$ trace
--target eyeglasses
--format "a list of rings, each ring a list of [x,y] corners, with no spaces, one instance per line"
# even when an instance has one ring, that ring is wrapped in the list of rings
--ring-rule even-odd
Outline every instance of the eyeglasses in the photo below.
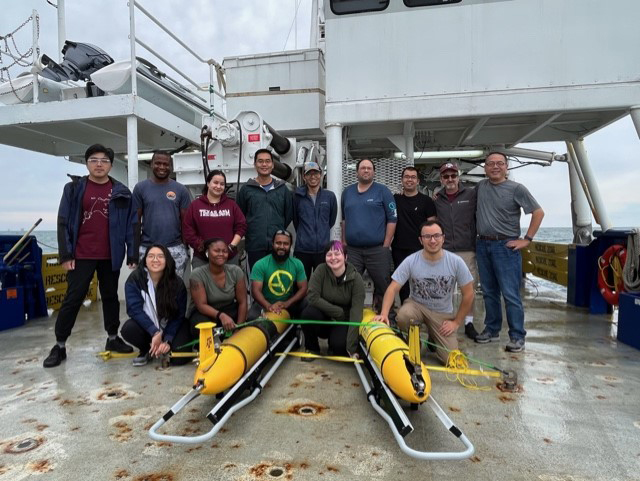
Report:
[[[102,164],[111,163],[110,159],[108,158],[101,158],[91,157],[87,159],[87,162],[93,164]]]
[[[435,234],[426,234],[419,236],[422,238],[428,241],[432,239],[432,238],[436,240],[437,241],[443,238],[444,236],[445,235],[441,233],[437,233]]]
[[[485,165],[487,167],[493,167],[497,166],[500,167],[504,167],[506,164],[506,162],[502,161],[492,161],[490,162],[486,162]]]
[[[414,175],[405,175],[404,174],[403,179],[410,180],[417,180],[418,178],[418,176]]]
[[[146,257],[147,259],[152,260],[163,260],[165,259],[165,255],[163,254],[148,254]]]
[[[441,178],[445,180],[454,179],[458,177],[458,174],[443,174],[442,173]]]

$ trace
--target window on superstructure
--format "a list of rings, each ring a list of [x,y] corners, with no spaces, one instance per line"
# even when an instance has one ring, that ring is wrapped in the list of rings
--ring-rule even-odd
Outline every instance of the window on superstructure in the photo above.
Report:
[[[366,12],[374,12],[383,10],[387,8],[389,4],[389,0],[330,0],[330,7],[332,12],[337,15],[361,13]]]
[[[403,0],[406,7],[421,7],[426,6],[443,5],[448,4],[459,3],[463,0]]]

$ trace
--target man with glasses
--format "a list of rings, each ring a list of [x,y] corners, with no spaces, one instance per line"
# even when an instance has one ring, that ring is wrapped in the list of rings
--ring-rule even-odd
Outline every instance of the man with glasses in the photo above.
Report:
[[[405,258],[422,248],[419,241],[419,227],[424,221],[436,219],[436,208],[433,199],[418,191],[419,183],[419,177],[417,167],[409,166],[403,169],[401,176],[402,194],[394,194],[397,210],[397,223],[393,241],[391,245],[393,262],[395,267],[399,266]],[[404,285],[400,291],[400,301],[404,302],[409,296],[409,285]]]
[[[405,283],[410,282],[410,296],[402,305],[397,314],[396,320],[399,328],[407,331],[412,320],[423,322],[427,327],[429,338],[437,347],[436,354],[443,364],[446,364],[450,350],[458,349],[456,332],[470,309],[474,294],[473,285],[473,277],[461,257],[443,249],[445,236],[440,222],[431,220],[421,224],[419,241],[422,246],[421,250],[407,257],[393,273],[391,282],[384,296],[381,313],[373,320],[389,324],[389,316],[395,297]],[[456,313],[453,312],[453,295],[457,285],[461,291],[462,299]]]
[[[293,197],[285,182],[271,176],[274,166],[272,154],[268,149],[258,149],[254,156],[254,164],[257,174],[256,179],[251,179],[240,189],[236,201],[246,218],[247,226],[245,237],[245,247],[248,257],[249,267],[251,270],[256,262],[271,252],[272,235],[279,229],[286,229],[293,219]]]
[[[280,313],[282,309],[287,310],[293,319],[297,318],[306,304],[305,298],[307,291],[307,280],[303,266],[300,260],[289,256],[292,243],[292,234],[285,230],[279,230],[274,233],[272,241],[272,252],[256,262],[251,272],[251,291],[254,301],[247,316],[248,321],[258,318],[262,312],[269,312]]]
[[[477,233],[476,254],[485,307],[485,326],[483,332],[476,337],[476,343],[486,343],[499,340],[499,333],[502,327],[501,295],[504,299],[510,340],[505,347],[508,352],[522,352],[525,346],[524,311],[520,295],[520,286],[522,278],[522,262],[520,250],[528,246],[537,232],[545,213],[524,185],[507,179],[508,161],[505,154],[497,152],[487,154],[484,167],[487,178],[477,184]],[[531,219],[524,238],[520,238],[520,223],[521,209],[527,214],[531,214]]]
[[[167,247],[176,264],[176,272],[179,277],[183,276],[188,259],[188,251],[182,237],[182,219],[191,202],[191,196],[187,188],[170,177],[172,170],[172,158],[170,153],[165,151],[155,151],[151,159],[152,177],[136,184],[133,190],[134,211],[137,217],[134,234],[137,246],[139,246],[139,256],[141,260],[148,246],[155,244],[161,244]]]
[[[443,248],[458,255],[464,260],[474,279],[474,289],[478,283],[478,275],[475,252],[476,236],[476,189],[463,186],[459,184],[459,166],[453,162],[447,162],[440,167],[440,181],[443,187],[435,196],[435,203],[438,221],[442,224],[445,235],[445,239]],[[471,310],[465,318],[465,335],[474,341],[478,334],[473,324],[474,302],[472,302]]]
[[[108,335],[105,350],[126,353],[133,352],[133,348],[125,343],[118,335],[119,321],[118,281],[121,267],[126,254],[129,267],[134,268],[138,260],[134,248],[132,224],[133,220],[132,197],[128,188],[108,175],[114,159],[114,150],[95,143],[86,150],[85,159],[89,175],[65,184],[59,208],[57,232],[60,263],[67,273],[67,290],[55,324],[56,343],[43,363],[44,368],[59,366],[66,358],[66,340],[70,335],[80,308],[86,296],[93,276],[97,272],[105,329]]]
[[[325,262],[324,250],[330,239],[330,230],[334,226],[337,215],[337,202],[335,194],[331,191],[322,188],[322,170],[316,162],[307,162],[304,167],[304,179],[305,185],[297,188],[294,194],[294,208],[293,221],[296,232],[295,256],[303,263],[308,280],[314,268]]]
[[[389,284],[392,265],[390,247],[395,231],[397,219],[395,200],[387,187],[374,181],[375,167],[371,159],[361,159],[356,163],[357,183],[349,186],[344,190],[341,198],[342,222],[342,242],[349,246],[349,261],[361,275],[366,269],[374,284],[374,309],[378,309],[383,295]]]

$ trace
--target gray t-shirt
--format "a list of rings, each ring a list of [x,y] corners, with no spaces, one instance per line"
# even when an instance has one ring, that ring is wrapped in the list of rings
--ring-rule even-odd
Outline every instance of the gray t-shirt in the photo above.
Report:
[[[207,300],[207,304],[217,309],[228,305],[232,303],[236,300],[235,289],[237,284],[244,276],[242,269],[236,265],[224,264],[225,278],[225,286],[221,289],[214,281],[208,265],[201,266],[192,271],[190,279],[203,284],[206,292]],[[190,297],[188,312],[189,317],[196,307],[194,301]]]
[[[477,184],[477,210],[476,214],[477,226],[477,234],[489,236],[501,235],[515,237],[520,237],[520,224],[521,208],[527,215],[540,207],[535,199],[524,185],[508,180],[498,184],[493,184],[486,178]]]
[[[422,250],[407,257],[400,265],[392,275],[392,279],[403,285],[410,280],[410,298],[433,311],[441,313],[453,313],[453,295],[456,284],[463,286],[473,281],[473,277],[461,257],[443,249],[443,257],[435,262],[427,261],[423,256]]]
[[[166,183],[155,183],[150,178],[137,184],[133,191],[133,210],[142,209],[142,237],[141,242],[143,246],[159,243],[168,246],[174,246],[182,243],[180,213],[182,209],[186,210],[191,202],[191,195],[185,186],[171,179]]]

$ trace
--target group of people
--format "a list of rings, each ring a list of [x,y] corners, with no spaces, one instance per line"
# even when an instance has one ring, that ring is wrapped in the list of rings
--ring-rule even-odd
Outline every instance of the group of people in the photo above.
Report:
[[[151,160],[151,177],[130,189],[109,176],[115,155],[112,150],[96,143],[85,152],[88,175],[69,182],[64,189],[58,215],[58,239],[61,263],[67,272],[68,289],[55,324],[56,342],[43,364],[53,368],[66,359],[66,343],[95,272],[98,277],[107,341],[104,349],[131,354],[134,345],[140,352],[133,362],[138,367],[171,351],[188,350],[198,335],[196,325],[204,320],[213,320],[228,330],[268,312],[287,310],[294,319],[361,322],[365,299],[364,270],[372,278],[377,321],[392,322],[396,294],[403,303],[397,313],[397,324],[404,329],[413,318],[426,322],[430,337],[445,349],[457,349],[456,330],[465,322],[465,334],[481,343],[497,340],[502,323],[500,295],[505,299],[510,341],[506,349],[517,352],[524,348],[524,314],[519,293],[521,270],[520,250],[532,240],[545,214],[525,187],[507,179],[508,160],[502,153],[489,153],[484,166],[488,178],[472,189],[460,186],[458,165],[448,162],[439,169],[443,189],[433,199],[419,192],[418,169],[409,166],[402,171],[402,193],[393,195],[387,187],[374,181],[376,165],[366,158],[357,162],[357,182],[344,190],[341,197],[341,241],[331,241],[331,230],[339,217],[337,195],[322,187],[322,168],[313,161],[304,165],[304,185],[291,192],[285,183],[271,176],[275,164],[270,150],[260,148],[253,157],[257,176],[240,188],[235,201],[226,196],[226,176],[220,169],[209,172],[202,194],[192,201],[189,190],[171,178],[172,162],[170,152],[156,151]],[[357,328],[339,323],[303,324],[306,351],[320,353],[319,337],[327,339],[330,353],[353,356],[357,350]],[[473,303],[478,271],[486,305],[485,330],[478,335],[473,325]],[[118,277],[125,257],[132,272],[124,285],[128,319],[119,331]],[[243,237],[248,260],[250,287],[238,261],[238,245]],[[533,216],[525,238],[520,240],[520,209]],[[189,246],[193,251],[188,294],[183,279],[189,257]],[[455,314],[452,299],[457,285],[463,297]],[[293,257],[293,235],[286,228],[293,222],[296,234]],[[447,350],[438,348],[437,357],[446,362]]]

